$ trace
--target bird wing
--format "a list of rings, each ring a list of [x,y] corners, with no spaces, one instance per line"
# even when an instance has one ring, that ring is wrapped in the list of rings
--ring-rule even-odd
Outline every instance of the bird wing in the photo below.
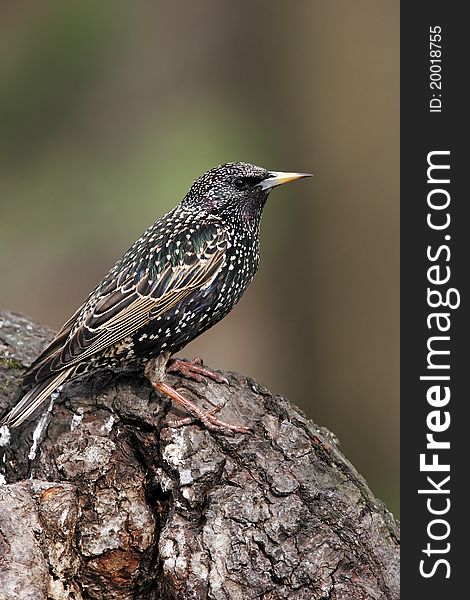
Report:
[[[27,382],[37,382],[105,350],[136,332],[151,321],[164,315],[197,290],[210,285],[217,276],[224,262],[226,250],[229,244],[227,233],[218,222],[198,226],[190,235],[182,231],[180,236],[172,237],[171,243],[162,245],[153,255],[150,247],[146,260],[140,262],[136,268],[134,261],[126,266],[126,254],[70,320],[66,323],[53,341],[31,366],[25,378]]]

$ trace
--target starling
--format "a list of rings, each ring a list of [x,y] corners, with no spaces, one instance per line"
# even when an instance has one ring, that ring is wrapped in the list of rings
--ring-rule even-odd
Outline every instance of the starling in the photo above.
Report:
[[[33,386],[1,422],[11,427],[18,426],[31,416],[65,382],[96,369],[146,365],[145,372],[155,389],[165,393],[212,429],[243,431],[248,430],[219,421],[215,416],[216,409],[205,413],[163,381],[166,368],[197,379],[206,375],[220,381],[217,375],[203,368],[202,364],[175,359],[169,362],[171,356],[224,317],[237,303],[257,271],[259,262],[259,230],[262,211],[271,189],[310,174],[277,172],[243,162],[233,162],[216,167],[206,172],[195,181],[181,203],[150,227],[130,248],[91,293],[82,305],[63,326],[55,338],[33,363],[24,375],[24,384]]]

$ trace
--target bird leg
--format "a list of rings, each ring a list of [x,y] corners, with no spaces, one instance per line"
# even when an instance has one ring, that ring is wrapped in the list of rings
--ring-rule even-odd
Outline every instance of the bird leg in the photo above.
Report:
[[[164,382],[151,382],[153,387],[173,399],[178,404],[182,406],[187,412],[200,421],[210,430],[221,433],[229,432],[246,433],[250,432],[249,427],[238,426],[222,421],[215,416],[215,413],[219,411],[221,406],[217,406],[213,409],[209,411],[205,411],[196,406],[193,402],[186,398],[176,390]],[[175,425],[187,424],[186,418]]]
[[[194,380],[201,383],[206,383],[206,377],[218,383],[224,383],[228,385],[228,380],[217,372],[208,369],[203,366],[203,360],[200,358],[195,358],[194,360],[190,361],[184,359],[172,358],[168,363],[165,370],[169,373],[180,373],[183,377]]]
[[[215,414],[221,409],[221,405],[216,405],[213,409],[206,411],[202,410],[195,404],[163,381],[165,375],[164,366],[168,358],[167,356],[161,355],[148,361],[144,370],[145,375],[152,385],[155,390],[163,393],[168,396],[185,409],[186,412],[200,421],[210,430],[222,433],[230,432],[245,433],[250,432],[249,428],[241,426],[232,425],[217,418]],[[176,423],[176,427],[189,423],[188,419],[182,419]]]
[[[191,416],[174,420],[173,420],[167,424],[173,428],[177,428],[188,425],[194,424],[196,417]],[[210,414],[214,414],[222,409],[222,404],[218,404],[213,406],[215,407],[207,412]]]

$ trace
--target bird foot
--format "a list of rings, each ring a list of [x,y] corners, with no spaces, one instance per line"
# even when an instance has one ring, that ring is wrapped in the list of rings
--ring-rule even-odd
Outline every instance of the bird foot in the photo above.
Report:
[[[168,425],[174,428],[178,428],[187,425],[195,424],[196,418],[191,416],[187,417],[170,421],[168,421]],[[214,408],[208,411],[207,411],[206,415],[212,415],[220,411],[223,405],[219,404],[215,405],[209,400],[210,403],[213,404]]]
[[[166,367],[166,373],[180,373],[183,377],[202,383],[207,383],[206,378],[212,379],[214,382],[229,384],[228,379],[216,372],[208,369],[204,367],[202,358],[196,358],[192,361],[176,358],[171,358]]]
[[[204,424],[209,430],[219,433],[247,433],[251,432],[250,428],[231,424],[218,419],[215,415],[222,407],[217,405],[209,411],[205,411],[200,408],[190,400],[186,398],[175,389],[163,382],[155,382],[151,381],[153,387],[173,399],[178,404],[182,406],[190,415]],[[171,425],[178,427],[192,423],[192,418],[185,418],[172,422]]]

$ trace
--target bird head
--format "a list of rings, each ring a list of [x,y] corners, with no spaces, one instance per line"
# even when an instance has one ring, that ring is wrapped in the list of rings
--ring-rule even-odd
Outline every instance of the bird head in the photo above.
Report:
[[[311,175],[306,173],[270,171],[262,167],[243,162],[231,162],[213,168],[201,175],[193,184],[184,201],[184,202],[212,214],[224,216],[241,215],[245,220],[261,214],[262,209],[271,190],[275,187]]]

